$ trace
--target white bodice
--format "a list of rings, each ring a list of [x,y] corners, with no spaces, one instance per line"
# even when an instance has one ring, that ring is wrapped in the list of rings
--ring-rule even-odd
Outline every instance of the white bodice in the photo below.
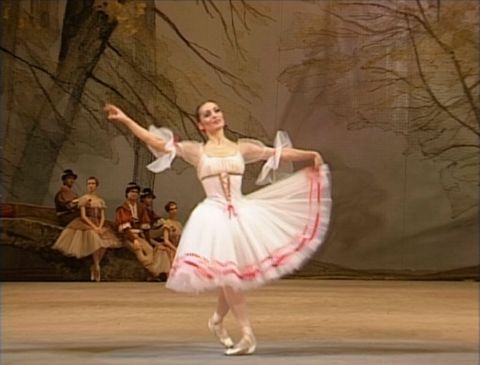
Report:
[[[235,154],[222,157],[210,156],[203,152],[196,167],[197,169],[197,175],[200,180],[212,175],[218,175],[222,173],[228,173],[234,175],[242,175],[245,169],[245,163],[243,158],[239,151]]]
[[[197,166],[197,175],[201,182],[207,197],[208,198],[224,201],[229,201],[242,195],[241,191],[242,177],[245,167],[245,162],[239,151],[233,155],[222,157],[217,157],[209,156],[204,152]]]
[[[175,142],[172,131],[166,128],[158,128],[150,126],[149,131],[156,137],[165,142],[165,151],[158,151],[148,146],[157,159],[147,166],[152,172],[161,172],[170,167],[175,156],[181,157],[187,162],[196,168],[197,175],[201,182],[208,197],[218,196],[226,194],[233,198],[241,194],[241,187],[242,177],[246,164],[262,160],[266,161],[257,180],[257,184],[261,185],[273,182],[273,171],[278,168],[283,148],[291,147],[291,143],[286,133],[279,131],[276,136],[273,148],[265,146],[262,142],[252,139],[241,139],[237,140],[238,151],[234,154],[222,157],[208,155],[205,151],[205,144],[194,141]]]

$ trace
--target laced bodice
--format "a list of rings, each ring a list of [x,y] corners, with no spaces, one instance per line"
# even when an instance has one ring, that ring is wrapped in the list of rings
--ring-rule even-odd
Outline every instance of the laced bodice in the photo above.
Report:
[[[84,207],[86,216],[90,219],[95,222],[99,222],[101,218],[101,211],[106,208],[105,201],[99,197],[95,195],[86,194],[79,198],[79,207]]]
[[[204,144],[196,141],[183,141],[175,144],[172,131],[166,128],[158,128],[151,126],[150,131],[165,142],[165,149],[169,152],[161,152],[149,147],[151,151],[158,159],[147,166],[152,172],[160,172],[170,167],[172,162],[176,155],[181,157],[196,168],[197,174],[208,198],[226,202],[229,207],[235,198],[241,195],[242,176],[245,169],[245,164],[262,160],[266,160],[261,173],[256,184],[264,184],[272,182],[272,172],[278,168],[282,149],[286,147],[291,147],[291,142],[285,132],[277,132],[274,148],[265,146],[262,142],[252,139],[241,139],[237,140],[238,151],[230,155],[224,156],[210,156],[206,153]]]

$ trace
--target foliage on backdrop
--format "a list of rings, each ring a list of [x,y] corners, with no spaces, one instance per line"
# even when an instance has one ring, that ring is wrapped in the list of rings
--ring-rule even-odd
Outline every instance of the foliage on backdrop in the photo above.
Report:
[[[2,62],[2,175],[1,188],[2,202],[19,202],[51,206],[63,169],[72,168],[78,173],[77,190],[85,192],[85,178],[95,174],[101,182],[99,193],[107,200],[110,218],[115,207],[122,203],[125,184],[132,180],[156,189],[158,211],[168,199],[177,201],[184,219],[202,196],[200,185],[193,183],[195,172],[182,161],[176,161],[171,171],[155,176],[144,168],[153,159],[150,153],[121,127],[105,121],[101,109],[106,100],[118,104],[145,126],[152,124],[170,127],[179,138],[202,140],[192,113],[197,104],[206,99],[217,100],[226,114],[229,137],[249,136],[270,143],[277,129],[287,130],[297,147],[318,149],[332,168],[334,191],[333,221],[327,242],[300,274],[310,276],[332,273],[413,273],[463,276],[478,272],[478,215],[480,107],[479,63],[480,52],[479,5],[477,0],[247,1],[186,0],[182,1],[77,0],[53,1],[31,0],[4,0],[1,5],[3,29],[0,51]],[[246,191],[251,191],[260,166],[252,166],[246,177]]]

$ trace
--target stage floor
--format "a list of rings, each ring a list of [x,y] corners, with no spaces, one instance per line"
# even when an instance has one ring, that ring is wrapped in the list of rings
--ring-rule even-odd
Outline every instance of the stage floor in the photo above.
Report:
[[[2,304],[1,365],[78,365],[115,364],[124,365],[243,364],[280,365],[284,364],[373,365],[379,364],[398,365],[477,365],[479,361],[479,290],[477,282],[342,281],[338,280],[284,280],[248,293],[248,304],[258,343],[257,351],[254,355],[234,358],[225,357],[220,346],[207,330],[206,323],[215,306],[215,295],[211,293],[196,295],[176,294],[166,289],[162,283],[115,282],[87,283],[74,282],[32,283],[2,283]],[[240,331],[234,329],[234,320],[229,317],[226,324],[237,339]]]

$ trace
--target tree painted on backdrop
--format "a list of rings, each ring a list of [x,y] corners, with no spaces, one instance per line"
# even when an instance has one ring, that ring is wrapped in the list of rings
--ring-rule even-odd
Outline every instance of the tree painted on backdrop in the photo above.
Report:
[[[479,183],[480,87],[479,79],[480,48],[479,3],[475,1],[426,1],[417,0],[392,2],[378,1],[342,1],[311,4],[323,10],[296,15],[297,28],[283,43],[284,49],[301,48],[307,53],[304,62],[286,67],[278,79],[291,90],[303,87],[314,102],[318,100],[329,103],[331,111],[345,121],[349,130],[376,128],[404,135],[408,144],[406,155],[417,152],[437,164],[441,183],[450,202],[452,218],[477,208]],[[350,97],[351,104],[345,104],[345,94]],[[305,75],[309,76],[308,85],[301,85],[305,82]]]
[[[103,121],[101,109],[105,99],[120,104],[134,118],[147,124],[162,124],[181,131],[189,137],[201,138],[192,114],[177,101],[175,85],[167,76],[157,71],[154,64],[155,52],[155,24],[160,21],[174,33],[177,41],[192,55],[192,60],[197,61],[216,75],[220,84],[231,90],[243,100],[258,96],[241,78],[221,64],[221,57],[187,37],[176,23],[151,0],[140,1],[122,0],[67,0],[61,30],[55,33],[48,47],[53,48],[55,36],[60,36],[60,49],[57,59],[51,59],[51,52],[35,45],[44,42],[45,32],[39,32],[38,21],[20,1],[6,0],[2,8],[3,17],[6,21],[6,31],[0,47],[7,71],[12,71],[7,112],[8,120],[17,121],[15,128],[7,126],[2,161],[3,171],[2,188],[11,199],[40,204],[48,192],[50,178],[61,150],[68,150],[72,134],[86,125],[93,130],[88,139],[72,142],[85,145],[89,153],[111,158],[113,154],[110,144],[104,142],[113,135],[124,134],[134,148],[136,157],[132,175],[142,183],[150,184],[152,177],[145,171],[142,159],[151,158],[146,149],[120,127]],[[231,47],[245,60],[245,52],[239,40],[239,31],[249,32],[249,22],[253,19],[264,22],[272,20],[245,1],[215,2],[211,0],[202,0],[189,5],[200,15],[217,23]],[[31,4],[45,7],[41,19],[58,10],[58,4],[33,0]],[[20,85],[28,85],[29,93],[20,96],[17,91]],[[232,134],[241,134],[231,130]]]

